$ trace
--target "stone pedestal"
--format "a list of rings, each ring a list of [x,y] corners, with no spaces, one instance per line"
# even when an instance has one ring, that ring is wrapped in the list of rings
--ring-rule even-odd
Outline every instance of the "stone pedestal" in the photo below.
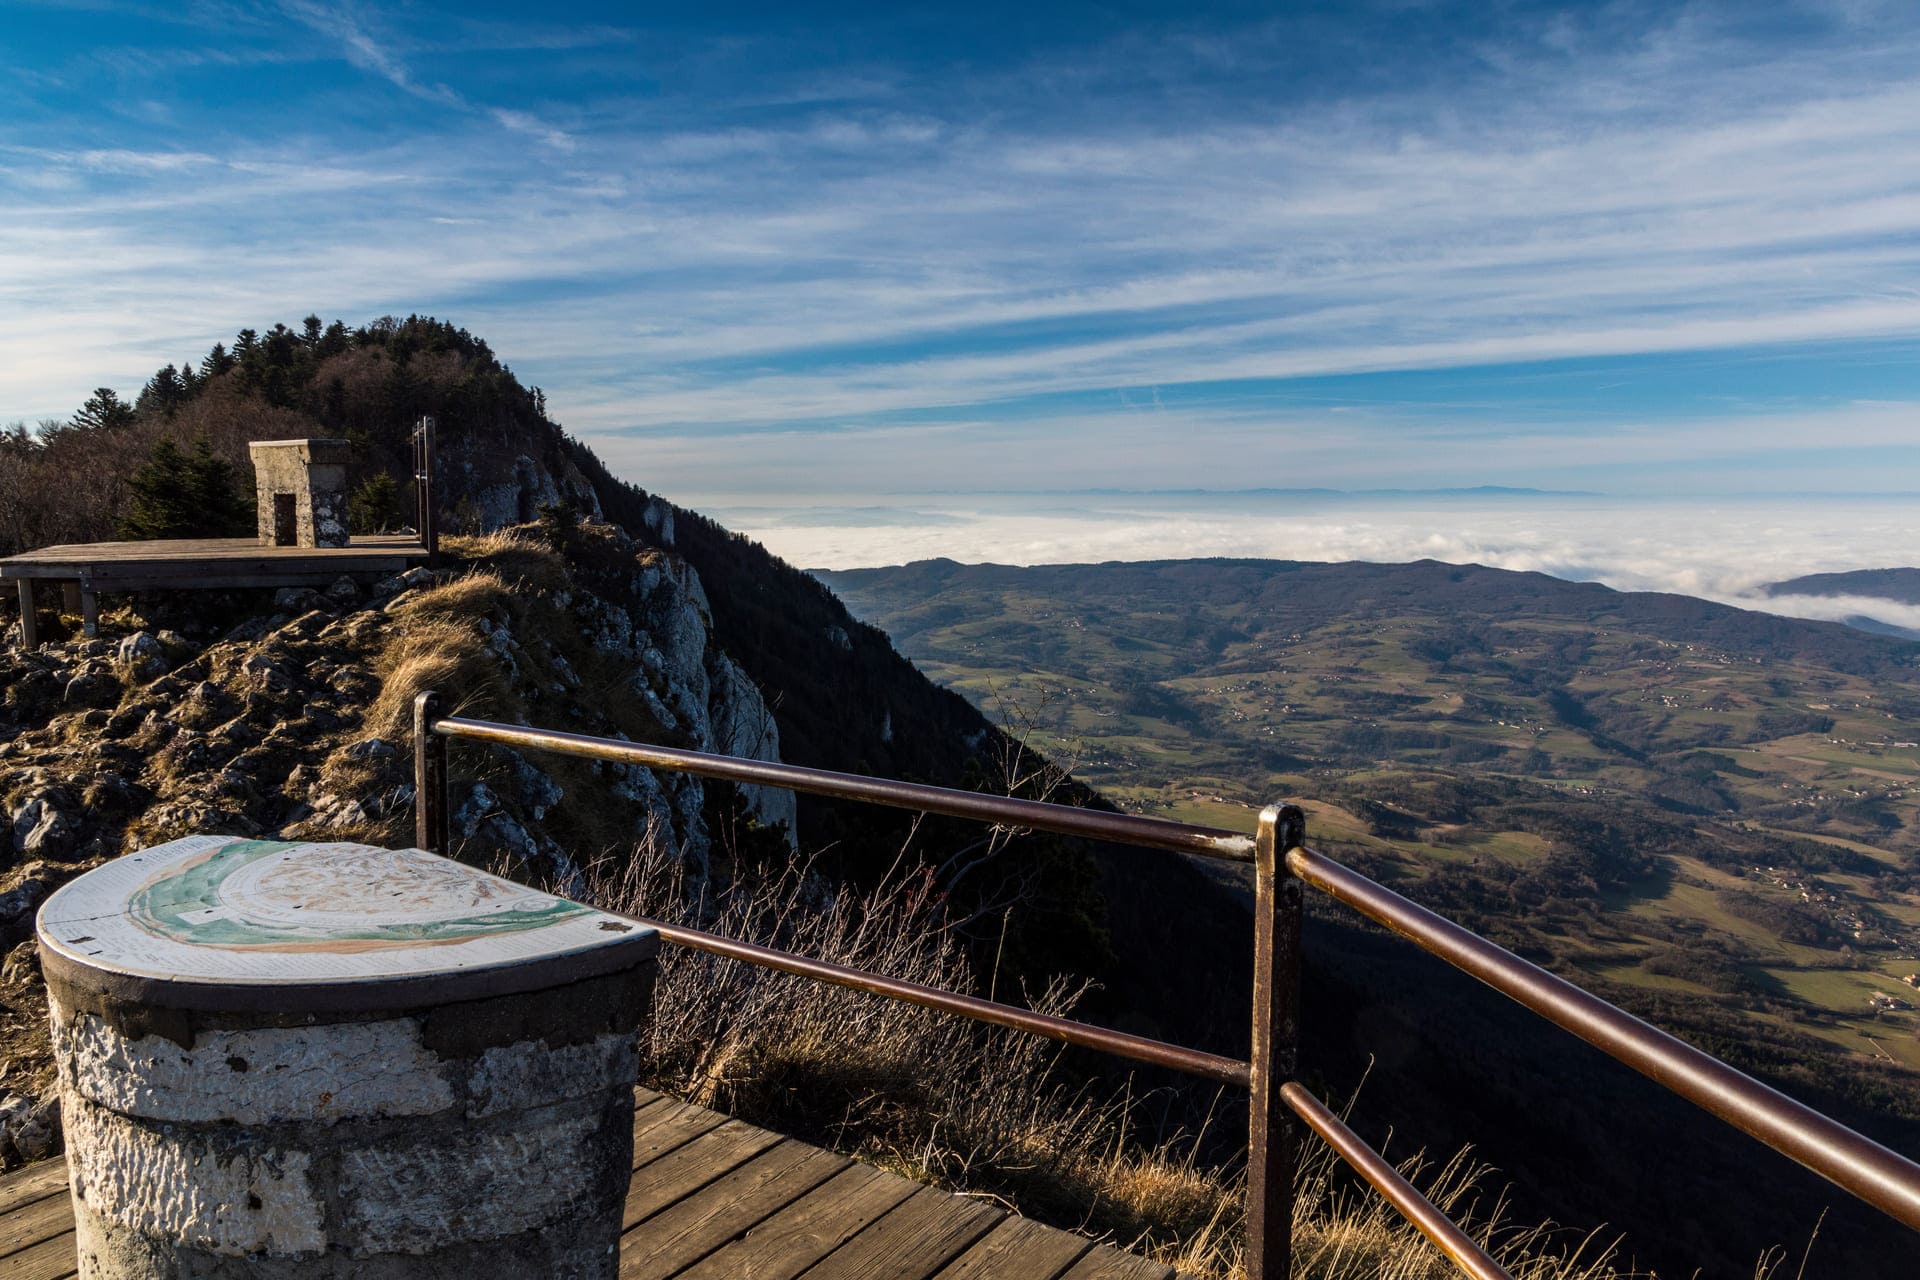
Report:
[[[637,1033],[651,996],[657,938],[650,930],[421,852],[194,837],[123,858],[74,881],[47,900],[38,921],[61,1083],[82,1277],[607,1277],[616,1277],[620,1213],[629,1182]]]

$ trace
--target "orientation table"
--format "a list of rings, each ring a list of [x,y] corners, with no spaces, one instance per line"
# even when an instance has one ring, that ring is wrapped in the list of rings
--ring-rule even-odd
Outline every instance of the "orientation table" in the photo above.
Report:
[[[638,1038],[651,1004],[658,936],[634,923],[419,850],[197,835],[125,856],[83,875],[49,897],[39,915],[82,1277],[330,1277],[615,1276],[622,1204],[628,1190]]]

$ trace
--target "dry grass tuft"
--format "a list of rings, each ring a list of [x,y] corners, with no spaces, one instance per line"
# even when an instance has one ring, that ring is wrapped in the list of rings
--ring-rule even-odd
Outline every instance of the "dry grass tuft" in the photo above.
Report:
[[[494,572],[479,569],[404,598],[394,611],[396,625],[390,629],[375,666],[382,687],[365,720],[372,733],[387,737],[403,736],[410,731],[413,699],[426,689],[461,690],[462,702],[455,710],[502,709],[509,694],[499,670],[498,657],[489,646],[479,621],[490,613],[509,610],[514,595],[509,585]]]
[[[522,590],[551,591],[564,589],[570,580],[565,558],[545,542],[536,524],[504,528],[486,535],[443,538],[440,544],[443,554],[454,563],[489,570]]]
[[[394,615],[405,620],[445,618],[474,619],[493,611],[510,609],[515,603],[515,592],[506,580],[492,569],[479,568],[413,592],[399,600],[394,607]]]
[[[1055,1047],[1036,1038],[670,946],[663,953],[645,1075],[653,1086],[943,1187],[997,1200],[1036,1218],[1093,1234],[1211,1280],[1243,1277],[1243,1175],[1198,1164],[1192,1137],[1152,1145],[1138,1137],[1139,1098],[1104,1098],[1060,1078]],[[720,887],[694,886],[654,830],[630,860],[603,863],[588,871],[587,897],[605,906],[962,992],[981,989],[960,945],[938,922],[918,874],[897,874],[871,892],[831,886],[799,865]],[[1458,1272],[1380,1197],[1355,1186],[1332,1151],[1310,1137],[1297,1184],[1294,1273],[1304,1280],[1435,1280]],[[1435,1169],[1417,1157],[1401,1166],[1440,1206],[1493,1248],[1519,1280],[1627,1280],[1610,1244],[1546,1226],[1523,1228],[1509,1223],[1503,1197],[1486,1189],[1493,1171],[1462,1154]],[[1066,1014],[1079,993],[1057,987],[1029,1000],[1035,1008]]]

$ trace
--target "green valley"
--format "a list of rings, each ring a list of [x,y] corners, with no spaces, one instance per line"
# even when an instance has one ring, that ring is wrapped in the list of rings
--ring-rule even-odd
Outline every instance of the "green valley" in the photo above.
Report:
[[[860,617],[889,631],[902,652],[1118,803],[1137,811],[1246,828],[1260,804],[1286,797],[1306,805],[1313,842],[1527,955],[1702,1038],[1730,1013],[1779,1035],[1823,1041],[1832,1059],[1920,1069],[1920,991],[1905,981],[1920,964],[1920,644],[1824,623],[1803,622],[1678,596],[1623,593],[1535,574],[1426,562],[1394,565],[1210,560],[1016,568],[934,561],[893,568],[818,573]]]

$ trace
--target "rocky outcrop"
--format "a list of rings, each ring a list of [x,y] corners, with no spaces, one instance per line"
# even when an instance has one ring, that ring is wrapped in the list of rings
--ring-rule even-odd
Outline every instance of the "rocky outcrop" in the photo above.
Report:
[[[474,714],[777,761],[780,735],[759,689],[715,639],[704,584],[685,562],[610,525],[585,525],[569,558],[554,554],[531,528],[466,546],[451,544],[451,566],[396,575],[374,588],[289,589],[223,615],[194,596],[155,601],[165,620],[108,612],[101,639],[50,643],[32,653],[0,647],[0,945],[30,944],[33,912],[51,890],[81,871],[129,851],[193,832],[411,843],[414,798],[407,691],[431,682]],[[571,888],[589,860],[621,854],[646,833],[669,844],[696,879],[712,874],[709,787],[694,777],[461,745],[454,752],[451,828],[457,855]],[[0,1162],[25,1158],[45,1145],[43,1099],[25,1070],[0,1076]],[[0,997],[0,1029],[11,1061],[45,1048],[40,1012],[28,1002]],[[753,787],[741,793],[758,822],[793,830],[793,795]]]

